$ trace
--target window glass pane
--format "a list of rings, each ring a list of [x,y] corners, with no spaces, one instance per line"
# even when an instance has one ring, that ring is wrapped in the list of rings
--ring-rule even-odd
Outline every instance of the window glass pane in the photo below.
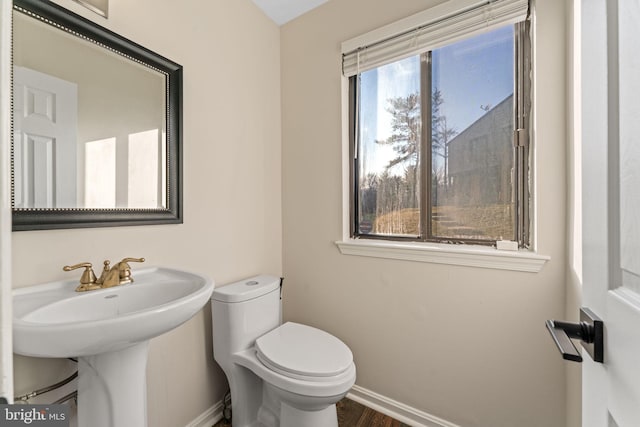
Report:
[[[513,131],[514,51],[514,26],[508,26],[432,51],[432,192],[431,196],[432,210],[431,221],[433,237],[459,239],[515,239],[513,220],[514,211],[512,177],[514,164]]]
[[[421,126],[420,83],[420,56],[415,56],[365,72],[360,75],[360,99],[358,145],[358,234],[401,235],[417,236],[419,232],[420,174],[418,166]]]

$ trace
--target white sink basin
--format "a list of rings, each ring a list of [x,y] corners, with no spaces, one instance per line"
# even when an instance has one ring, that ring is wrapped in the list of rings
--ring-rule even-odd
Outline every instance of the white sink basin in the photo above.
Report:
[[[134,282],[130,284],[84,292],[75,292],[79,279],[53,282],[13,290],[13,350],[18,354],[40,357],[73,357],[93,355],[122,349],[165,333],[188,320],[202,308],[210,298],[213,290],[213,282],[207,278],[193,273],[166,268],[133,269]]]

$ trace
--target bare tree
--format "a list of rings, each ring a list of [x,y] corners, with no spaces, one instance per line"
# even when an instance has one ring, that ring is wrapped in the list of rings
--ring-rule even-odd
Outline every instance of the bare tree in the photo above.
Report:
[[[392,98],[388,100],[389,105],[386,110],[392,117],[391,125],[392,133],[387,139],[375,141],[379,144],[390,145],[396,153],[396,157],[390,160],[386,167],[387,171],[398,165],[403,165],[406,176],[408,171],[414,175],[409,179],[413,184],[411,188],[411,199],[408,206],[416,207],[418,198],[418,170],[417,166],[420,147],[421,122],[420,93],[412,93],[405,97],[400,97]]]
[[[420,94],[416,92],[403,97],[389,98],[387,110],[392,116],[391,124],[392,134],[385,140],[375,140],[377,144],[391,145],[397,155],[387,163],[386,169],[389,170],[398,165],[402,165],[404,169],[404,174],[412,191],[412,197],[410,203],[410,207],[417,207],[419,187],[419,168],[417,167],[420,150],[422,122]],[[443,170],[441,180],[442,185],[446,188],[449,184],[448,169],[448,145],[452,138],[457,134],[456,130],[448,125],[447,118],[442,112],[441,108],[444,103],[444,99],[440,90],[436,89],[432,92],[431,101],[431,143],[432,157],[441,157]]]
[[[449,143],[453,137],[457,134],[458,131],[448,125],[447,118],[441,111],[441,107],[444,103],[444,99],[439,89],[435,89],[432,94],[432,102],[431,106],[432,112],[431,116],[432,124],[432,139],[431,143],[433,156],[440,156],[443,160],[443,185],[445,189],[449,187],[450,181],[448,171],[448,149]]]

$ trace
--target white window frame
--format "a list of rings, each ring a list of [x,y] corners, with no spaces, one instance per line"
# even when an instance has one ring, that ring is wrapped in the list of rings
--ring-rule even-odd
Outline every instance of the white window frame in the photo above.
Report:
[[[400,260],[516,271],[535,273],[541,270],[551,257],[537,253],[536,248],[535,217],[533,213],[535,196],[533,157],[535,156],[533,144],[530,149],[530,176],[531,182],[530,195],[532,202],[530,208],[532,218],[530,222],[530,248],[514,250],[469,244],[463,245],[453,245],[444,243],[391,241],[379,239],[355,239],[351,237],[351,182],[351,171],[349,127],[349,78],[343,73],[341,81],[342,159],[342,226],[343,232],[342,240],[335,242],[341,254]],[[438,21],[438,17],[449,17],[487,2],[480,0],[452,0],[342,43],[342,52],[347,53],[364,46],[368,46],[420,27],[426,22]],[[532,126],[535,107],[535,103],[530,118]],[[531,47],[532,55],[535,47],[532,39]],[[532,33],[536,26],[532,24]]]

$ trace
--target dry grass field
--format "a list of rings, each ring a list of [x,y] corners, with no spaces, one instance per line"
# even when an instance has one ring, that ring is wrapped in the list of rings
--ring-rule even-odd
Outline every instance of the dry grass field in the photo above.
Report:
[[[493,240],[513,238],[513,224],[512,205],[494,205],[465,207],[453,206],[438,206],[434,208],[433,217],[433,234],[438,237],[449,238],[473,238]],[[374,223],[372,233],[377,234],[396,234],[419,235],[419,209],[404,209],[378,217]]]

